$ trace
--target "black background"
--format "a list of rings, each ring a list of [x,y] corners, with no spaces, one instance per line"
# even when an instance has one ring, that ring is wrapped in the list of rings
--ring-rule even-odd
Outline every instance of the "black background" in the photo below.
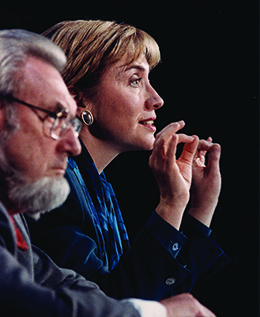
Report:
[[[182,119],[187,123],[183,131],[188,134],[196,134],[202,138],[210,136],[222,146],[221,170],[223,185],[219,203],[213,219],[212,227],[221,246],[233,260],[230,265],[193,291],[194,295],[219,316],[258,316],[259,291],[258,293],[259,272],[258,165],[258,120],[258,1],[254,0],[234,1],[228,0],[138,1],[113,0],[81,1],[76,0],[69,2],[50,1],[42,2],[32,1],[2,4],[0,11],[0,28],[22,28],[40,33],[59,21],[79,19],[99,19],[130,23],[152,35],[161,47],[162,63],[153,70],[150,77],[152,84],[165,101],[164,107],[159,110],[156,124],[159,131],[168,123]],[[124,153],[114,160],[106,170],[106,174],[115,189],[131,238],[137,233],[156,206],[159,195],[157,187],[147,163],[150,153],[140,152]]]

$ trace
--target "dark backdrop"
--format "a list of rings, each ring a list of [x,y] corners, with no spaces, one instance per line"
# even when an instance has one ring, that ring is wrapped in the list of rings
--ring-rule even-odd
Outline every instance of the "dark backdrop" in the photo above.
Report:
[[[186,121],[185,133],[199,135],[202,139],[210,136],[222,146],[221,168],[223,181],[221,196],[213,221],[212,226],[220,244],[231,257],[233,263],[193,291],[196,297],[219,316],[258,316],[258,301],[259,243],[258,230],[259,226],[258,213],[258,124],[258,1],[254,0],[217,0],[149,1],[143,0],[135,1],[113,0],[82,1],[77,0],[65,3],[59,1],[7,3],[0,7],[0,28],[23,28],[40,33],[54,24],[65,19],[103,19],[129,23],[150,33],[160,45],[162,56],[162,62],[151,74],[151,82],[165,101],[164,107],[158,111],[157,126],[159,130],[170,122],[182,119]],[[105,171],[114,187],[132,239],[158,204],[158,190],[147,164],[149,153],[134,152],[122,154],[114,160]]]

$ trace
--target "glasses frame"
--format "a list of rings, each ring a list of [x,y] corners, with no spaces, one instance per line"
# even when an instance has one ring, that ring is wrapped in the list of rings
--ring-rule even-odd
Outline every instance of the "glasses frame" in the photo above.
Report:
[[[6,100],[16,102],[32,109],[38,110],[48,114],[49,115],[44,118],[40,117],[35,111],[35,113],[38,117],[43,123],[47,118],[48,117],[54,118],[55,119],[50,130],[50,135],[47,135],[50,137],[55,140],[59,140],[62,136],[62,134],[68,130],[71,125],[73,129],[73,130],[77,137],[78,137],[80,132],[81,126],[82,125],[80,121],[77,117],[73,117],[68,120],[66,128],[62,127],[60,133],[58,134],[55,133],[54,130],[56,126],[58,120],[62,118],[66,118],[70,116],[69,110],[65,108],[63,108],[60,110],[56,112],[45,109],[28,103],[12,96],[13,95],[7,94],[0,94],[0,100]],[[77,128],[75,127],[77,124]],[[44,133],[47,134],[49,133]]]

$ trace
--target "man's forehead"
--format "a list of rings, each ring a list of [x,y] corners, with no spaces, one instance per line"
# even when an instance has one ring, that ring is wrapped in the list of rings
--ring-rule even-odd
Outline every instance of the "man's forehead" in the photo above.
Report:
[[[26,62],[22,70],[23,71],[26,78],[26,79],[30,80],[30,79],[34,82],[39,80],[42,84],[47,83],[54,79],[61,80],[62,82],[62,78],[60,74],[56,68],[47,62],[39,58],[33,57],[29,57]]]
[[[58,111],[64,108],[70,108],[71,104],[73,107],[75,106],[73,98],[71,97],[59,71],[54,67],[48,63],[40,59],[32,57],[28,59],[26,64],[23,69],[24,73],[24,81],[22,95],[24,95],[19,98],[29,98],[28,102],[36,103],[40,106],[46,107],[53,111]]]

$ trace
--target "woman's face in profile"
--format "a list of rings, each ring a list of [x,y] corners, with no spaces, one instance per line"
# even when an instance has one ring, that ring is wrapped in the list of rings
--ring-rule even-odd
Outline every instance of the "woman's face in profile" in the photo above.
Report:
[[[153,146],[156,129],[154,122],[156,118],[155,110],[163,106],[163,101],[150,84],[149,79],[149,75],[150,69],[144,54],[138,60],[127,66],[127,57],[111,65],[102,76],[93,112],[95,122],[99,124],[99,129],[102,133],[102,137],[120,152],[132,150],[151,150]]]

